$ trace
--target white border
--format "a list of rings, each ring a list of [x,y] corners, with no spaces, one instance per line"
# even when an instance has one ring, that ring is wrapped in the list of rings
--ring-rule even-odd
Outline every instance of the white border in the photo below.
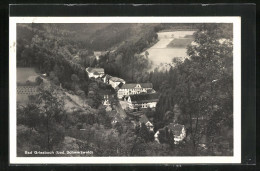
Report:
[[[214,163],[241,163],[241,18],[239,17],[10,17],[9,20],[9,97],[10,101],[9,126],[9,141],[10,145],[9,149],[10,157],[10,164],[175,164]],[[17,148],[16,143],[16,23],[38,23],[233,23],[233,44],[234,42],[233,51],[233,76],[234,94],[233,98],[234,107],[233,114],[234,128],[233,132],[234,138],[234,156],[210,157],[182,157],[178,156],[174,157],[16,157],[16,152]]]

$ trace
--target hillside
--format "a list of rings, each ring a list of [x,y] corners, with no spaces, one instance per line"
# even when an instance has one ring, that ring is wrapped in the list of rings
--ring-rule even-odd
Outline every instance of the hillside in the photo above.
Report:
[[[63,23],[56,24],[58,23],[52,24],[53,23],[45,24],[32,24],[18,24],[18,35],[22,37],[19,38],[32,38],[33,34],[32,35],[31,31],[35,31],[44,32],[46,37],[54,37],[59,39],[63,39],[78,43],[82,48],[93,50],[106,50],[115,47],[123,42],[134,42],[139,40],[147,31],[148,33],[150,29],[154,29],[154,27],[160,24],[127,24],[113,23],[109,24],[105,23],[90,23],[92,24],[82,23],[75,24],[70,23],[62,24]],[[21,27],[27,28],[22,30]]]

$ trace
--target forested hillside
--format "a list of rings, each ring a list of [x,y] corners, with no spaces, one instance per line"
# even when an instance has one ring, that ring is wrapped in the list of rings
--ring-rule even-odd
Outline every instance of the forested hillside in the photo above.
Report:
[[[91,66],[98,66],[96,59],[93,55],[92,45],[87,46],[90,41],[89,37],[95,38],[97,34],[97,26],[88,26],[85,31],[80,29],[86,25],[79,26],[52,24],[33,24],[17,24],[17,67],[30,67],[35,68],[38,74],[46,75],[45,82],[38,88],[39,94],[35,96],[31,96],[29,104],[25,106],[18,104],[17,113],[17,135],[19,140],[17,148],[19,156],[24,156],[24,150],[47,150],[47,151],[64,149],[69,150],[91,150],[95,151],[95,156],[134,155],[138,155],[138,150],[134,149],[126,149],[131,145],[135,146],[134,142],[137,137],[134,130],[130,128],[128,120],[112,128],[111,121],[115,111],[107,113],[101,104],[102,98],[99,93],[103,91],[111,91],[111,87],[95,81],[88,78],[85,68]],[[124,37],[117,40],[109,40],[114,36],[107,38],[107,42],[103,44],[106,48],[114,47],[124,52],[125,42],[134,43],[140,39],[145,39],[141,33],[138,37],[128,39]],[[116,27],[102,24],[99,29],[111,28],[111,32]],[[125,27],[120,31],[123,35],[127,33],[129,28]],[[107,31],[103,36],[107,37],[112,36]],[[86,32],[86,38],[78,36]],[[127,144],[126,137],[131,141],[131,144]],[[140,29],[147,37],[145,29]],[[94,41],[98,45],[99,36]],[[81,128],[88,130],[82,133]],[[116,133],[118,129],[120,134]],[[124,125],[124,129],[120,128]]]
[[[22,67],[31,66],[37,67],[40,71],[50,73],[52,70],[61,83],[66,83],[68,80],[58,73],[54,71],[54,67],[67,75],[76,74],[81,80],[85,77],[80,67],[98,66],[103,67],[108,74],[125,77],[126,80],[131,80],[135,77],[136,71],[140,68],[145,71],[149,66],[149,62],[144,57],[136,54],[141,52],[156,42],[157,38],[156,29],[157,24],[105,24],[101,24],[99,28],[97,25],[89,26],[82,24],[76,26],[60,24],[18,24],[17,55],[17,65]],[[93,55],[93,50],[109,51],[114,50],[110,54],[104,57],[103,57],[98,63]],[[125,69],[119,72],[115,73],[120,67]],[[133,58],[141,61],[139,62],[134,60]],[[131,63],[131,61],[135,61],[135,63]],[[64,70],[65,65],[68,66]],[[80,30],[81,27],[84,30]],[[130,69],[133,72],[129,72]]]
[[[233,63],[232,24],[204,24],[200,26],[198,31],[194,33],[194,43],[188,47],[188,53],[190,57],[183,62],[175,61],[176,65],[173,69],[172,67],[169,72],[162,73],[157,71],[150,73],[150,81],[156,86],[158,85],[161,96],[156,108],[156,112],[154,113],[155,123],[157,123],[157,129],[164,126],[169,117],[167,110],[172,112],[172,116],[169,118],[173,118],[177,113],[181,112],[181,115],[177,117],[178,122],[184,124],[188,128],[191,148],[189,152],[190,155],[198,153],[199,144],[207,139],[210,154],[214,154],[211,147],[225,140],[225,141],[232,150],[233,144],[232,134],[226,132],[232,132],[233,128]],[[229,150],[220,152],[223,154],[230,154],[233,152]]]

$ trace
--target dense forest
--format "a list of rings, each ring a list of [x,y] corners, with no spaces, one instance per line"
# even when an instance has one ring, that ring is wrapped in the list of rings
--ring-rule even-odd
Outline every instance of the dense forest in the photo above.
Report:
[[[41,73],[47,73],[48,78],[53,85],[47,89],[42,85],[39,94],[31,98],[31,104],[17,110],[18,135],[19,139],[18,146],[18,154],[22,156],[22,150],[29,147],[33,150],[53,150],[62,149],[93,150],[96,156],[148,156],[153,155],[157,156],[194,155],[232,155],[233,143],[233,36],[231,24],[105,24],[89,26],[83,24],[76,26],[61,24],[17,24],[17,67],[34,67]],[[89,67],[103,67],[106,73],[122,78],[128,82],[150,82],[154,84],[154,89],[160,93],[160,98],[155,111],[147,111],[146,115],[154,121],[155,131],[173,121],[184,125],[187,129],[187,138],[181,143],[177,145],[173,143],[173,136],[171,132],[160,138],[164,139],[161,144],[154,142],[153,137],[144,124],[136,128],[132,128],[128,118],[117,124],[111,125],[113,111],[107,112],[101,105],[101,98],[98,93],[102,89],[109,89],[104,85],[88,78],[84,68]],[[175,66],[168,71],[163,72],[156,70],[149,72],[150,62],[146,55],[139,54],[157,42],[157,31],[168,30],[195,29],[194,38],[194,43],[188,46],[187,51],[189,58],[184,61],[174,60]],[[87,98],[87,103],[91,108],[87,110],[68,112],[64,110],[64,103],[57,92],[59,86],[71,91],[78,95]],[[95,50],[108,51],[98,61],[93,55]],[[214,147],[224,141],[229,147]],[[206,151],[201,149],[202,142],[209,147]],[[86,131],[78,131],[82,128]]]
[[[166,115],[168,110],[172,111],[173,115],[181,110],[181,114],[178,118],[178,122],[184,124],[189,132],[193,154],[197,154],[197,149],[203,138],[207,139],[208,146],[211,147],[225,140],[228,145],[229,143],[231,150],[233,145],[232,133],[228,134],[227,132],[232,132],[233,128],[233,63],[232,24],[226,24],[220,25],[218,24],[202,24],[198,31],[194,33],[195,43],[189,46],[187,52],[190,58],[185,60],[184,62],[176,61],[176,66],[165,73],[156,72],[151,73],[151,81],[155,86],[159,83],[159,90],[162,94],[154,114],[155,118],[155,124],[157,121],[157,127],[162,127],[165,122],[161,119],[170,117]],[[227,150],[225,154],[230,154],[231,151]],[[207,122],[200,119],[205,117]],[[178,109],[176,113],[176,106],[178,106]],[[212,150],[209,154],[213,154]]]

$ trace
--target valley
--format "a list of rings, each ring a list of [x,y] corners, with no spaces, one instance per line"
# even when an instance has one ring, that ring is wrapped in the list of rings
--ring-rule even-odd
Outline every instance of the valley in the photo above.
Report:
[[[217,156],[233,156],[233,121],[233,71],[233,52],[232,25],[228,24],[137,23],[79,24],[59,24],[37,23],[27,24],[17,24],[17,140],[17,155],[25,157],[24,151],[44,151],[61,150],[93,151],[90,156]],[[74,154],[79,157],[85,155]]]

